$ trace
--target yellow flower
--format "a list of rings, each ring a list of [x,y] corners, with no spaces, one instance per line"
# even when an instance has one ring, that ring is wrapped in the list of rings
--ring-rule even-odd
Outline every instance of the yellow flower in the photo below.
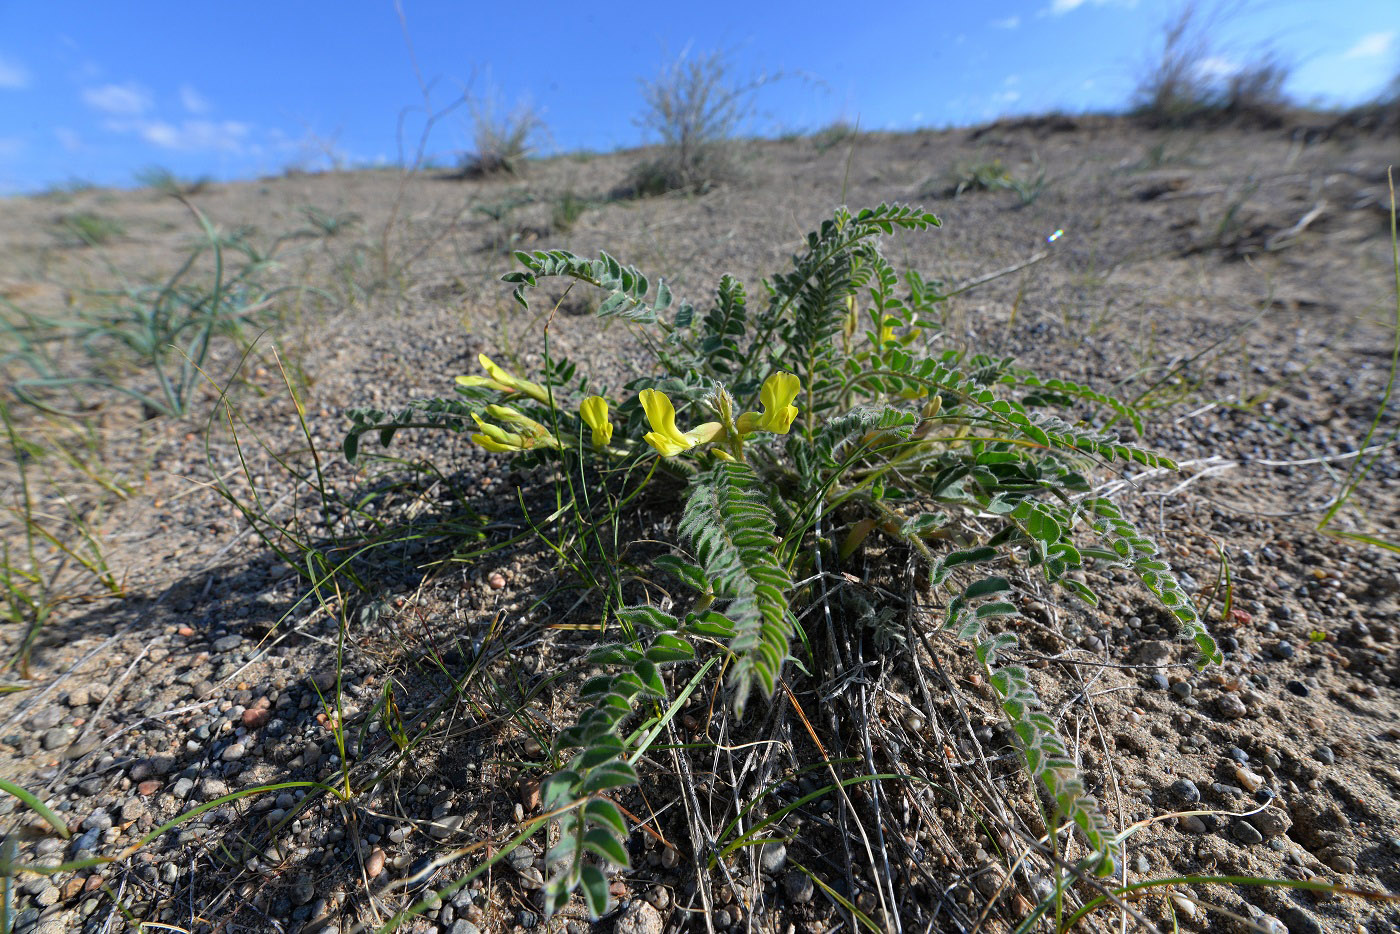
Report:
[[[614,427],[608,418],[609,404],[600,396],[590,396],[580,404],[580,414],[583,420],[591,428],[593,445],[600,448],[608,445],[613,434]]]
[[[650,388],[639,393],[639,398],[652,430],[643,437],[650,444],[664,457],[670,457],[688,450],[697,445],[715,440],[723,434],[723,426],[717,422],[709,422],[683,433],[676,427],[674,406],[665,393]]]
[[[492,452],[510,452],[527,450],[537,447],[558,447],[558,441],[544,426],[509,406],[491,405],[486,408],[486,414],[499,421],[504,422],[516,429],[512,431],[484,420],[473,412],[472,416],[482,431],[470,436],[472,440]]]
[[[463,375],[456,377],[456,382],[461,385],[471,387],[483,387],[505,392],[518,392],[545,404],[550,404],[549,392],[540,384],[518,377],[496,364],[483,353],[479,355],[478,360],[482,368],[488,373],[488,377]]]
[[[760,391],[760,401],[763,407],[763,413],[748,412],[740,417],[737,428],[741,435],[760,430],[778,434],[787,434],[798,412],[798,407],[793,403],[801,387],[800,379],[794,374],[776,371],[766,379]]]

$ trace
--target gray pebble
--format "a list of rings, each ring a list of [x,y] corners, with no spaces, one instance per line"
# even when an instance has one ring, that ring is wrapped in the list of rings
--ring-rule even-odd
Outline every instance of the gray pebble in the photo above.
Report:
[[[224,653],[232,651],[238,648],[243,641],[243,637],[236,634],[232,634],[221,637],[213,642],[213,650],[217,652]]]
[[[221,757],[225,761],[231,762],[240,760],[244,756],[246,752],[245,746],[241,743],[233,743],[224,750]]]
[[[228,794],[229,790],[228,785],[221,780],[212,778],[205,778],[200,783],[200,795],[206,800],[217,798]]]
[[[315,889],[313,881],[307,876],[301,876],[296,879],[291,888],[290,896],[293,903],[298,906],[307,904],[312,901],[315,895]]]
[[[1195,783],[1188,779],[1180,779],[1169,785],[1169,792],[1178,799],[1188,803],[1194,803],[1201,801],[1201,794]]]
[[[1323,745],[1316,748],[1312,754],[1315,759],[1327,765],[1331,765],[1335,763],[1335,755],[1330,746]]]
[[[1231,835],[1238,842],[1245,845],[1254,845],[1263,841],[1263,836],[1252,824],[1245,821],[1237,820],[1231,824]]]
[[[1253,815],[1249,819],[1254,828],[1266,839],[1276,838],[1282,835],[1292,826],[1292,822],[1287,813],[1280,808],[1274,807],[1269,807]]]
[[[662,917],[657,909],[644,899],[633,899],[619,915],[615,923],[614,934],[662,934],[664,926]]]
[[[42,736],[42,744],[45,750],[53,751],[70,745],[75,734],[72,728],[64,726],[47,730]]]
[[[1182,681],[1172,685],[1170,689],[1172,693],[1183,700],[1187,698],[1191,697],[1193,690],[1192,685],[1188,682]]]
[[[39,731],[48,730],[57,726],[62,721],[62,712],[55,706],[47,706],[30,717],[27,722],[30,728]]]
[[[465,919],[459,919],[454,922],[449,930],[448,934],[481,934],[479,928],[471,922]]]
[[[449,814],[431,822],[428,829],[429,835],[435,840],[443,840],[455,833],[463,824],[464,818],[462,814]]]
[[[773,841],[762,845],[759,855],[759,863],[762,870],[767,873],[776,875],[786,864],[786,848],[782,842]]]
[[[194,786],[193,780],[187,777],[182,777],[176,781],[171,792],[177,799],[187,799],[193,790]]]
[[[797,870],[787,872],[783,878],[784,891],[789,901],[795,904],[804,904],[812,900],[815,890],[814,884],[809,876]]]

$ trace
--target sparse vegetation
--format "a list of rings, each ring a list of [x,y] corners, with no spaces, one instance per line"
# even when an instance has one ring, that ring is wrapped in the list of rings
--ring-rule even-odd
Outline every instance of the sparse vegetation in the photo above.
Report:
[[[641,82],[645,109],[636,124],[660,140],[660,154],[634,168],[625,192],[634,196],[650,196],[672,191],[703,192],[716,183],[732,178],[736,171],[736,133],[753,112],[755,92],[774,79],[767,75],[747,80],[736,79],[731,61],[724,51],[716,51],[701,55],[682,54],[655,77]]]
[[[879,173],[813,157],[817,139],[755,151],[778,190],[637,205],[586,201],[629,169],[628,156],[598,154],[588,172],[559,160],[462,188],[413,170],[250,186],[210,198],[230,226],[165,231],[148,193],[81,199],[142,233],[119,250],[65,250],[45,241],[56,207],[20,202],[43,225],[33,273],[9,255],[0,288],[0,634],[8,636],[0,695],[12,694],[0,803],[0,931],[67,923],[74,931],[295,927],[561,929],[591,914],[622,930],[639,919],[680,927],[1047,932],[1201,928],[1203,914],[1335,924],[1385,914],[1395,807],[1348,722],[1325,773],[1311,751],[1343,709],[1366,730],[1393,702],[1390,564],[1360,559],[1314,529],[1382,550],[1393,545],[1396,342],[1377,341],[1372,282],[1354,282],[1364,314],[1268,292],[1245,321],[1232,301],[1256,284],[1246,263],[1222,263],[1239,245],[1306,226],[1317,181],[1383,151],[1370,140],[1336,158],[1320,146],[1283,179],[1258,170],[1290,153],[1274,134],[1244,155],[1194,131],[1093,133],[1096,158],[1054,180],[1054,210],[1005,211],[1034,200],[1074,145],[1072,132],[1005,126],[987,143],[959,134],[861,138]],[[840,209],[804,239],[790,228],[850,182],[853,199],[919,189],[928,149],[957,168],[925,186],[973,223],[941,234],[920,208]],[[1329,289],[1337,255],[1369,270],[1378,241],[1331,199],[1325,236],[1286,257]],[[586,235],[669,273],[664,283],[606,254],[524,251],[503,289],[504,251],[574,225],[587,210]],[[1314,848],[1306,828],[1249,844],[1246,827],[1275,826],[1319,803],[1361,813],[1366,817]],[[731,274],[692,307],[698,271],[757,265],[759,253],[793,260],[752,290]],[[304,301],[318,354],[277,353]],[[1190,777],[1205,799],[1180,805],[1170,782]],[[1220,634],[1225,666],[1192,667],[1215,650],[1205,627]],[[1185,286],[1152,262],[1203,273]],[[348,460],[334,453],[353,405]],[[1288,204],[1285,215],[1253,216],[1257,202]],[[1225,699],[1250,706],[1240,720],[1216,711]],[[1314,469],[1311,489],[1282,478]]]
[[[1021,177],[1003,166],[999,158],[988,161],[971,162],[957,167],[950,173],[949,180],[943,185],[925,185],[924,196],[958,197],[967,192],[1008,190],[1016,193],[1021,206],[1027,206],[1035,202],[1048,185],[1045,168],[1038,165],[1032,167],[1033,177]]]
[[[79,212],[62,216],[58,223],[58,234],[61,240],[74,245],[91,247],[104,245],[125,234],[125,226],[118,221],[107,216],[91,212]]]
[[[150,166],[135,173],[134,178],[137,183],[160,194],[178,199],[197,195],[205,191],[213,180],[208,176],[203,176],[190,180],[180,178],[167,168],[160,166]]]
[[[1183,0],[1162,25],[1160,49],[1150,55],[1139,76],[1133,102],[1134,114],[1155,126],[1179,127],[1207,121],[1226,121],[1258,126],[1278,126],[1289,105],[1283,89],[1290,69],[1278,55],[1266,48],[1253,50],[1239,63],[1231,62],[1215,37],[1222,25],[1229,20],[1237,8],[1222,2],[1204,11],[1196,0]]]
[[[545,129],[545,124],[535,107],[524,100],[511,109],[506,109],[494,96],[472,101],[470,105],[473,134],[473,150],[464,156],[461,165],[462,175],[469,177],[483,177],[502,173],[518,175],[533,152],[538,137]]]

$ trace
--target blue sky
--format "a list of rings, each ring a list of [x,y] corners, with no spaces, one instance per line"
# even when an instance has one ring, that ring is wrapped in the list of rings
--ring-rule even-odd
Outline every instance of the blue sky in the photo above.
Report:
[[[702,13],[692,4],[472,4],[442,0],[402,0],[408,33],[437,108],[468,91],[510,107],[527,100],[550,128],[542,150],[613,149],[647,141],[634,120],[642,105],[638,83],[680,53],[725,49],[739,77],[779,72],[789,77],[764,86],[752,130],[767,134],[818,128],[841,117],[869,129],[964,126],[1008,114],[1121,109],[1175,0],[992,0],[985,2],[770,3],[717,0]],[[0,193],[33,190],[74,179],[128,186],[143,167],[160,166],[186,177],[240,178],[304,167],[396,161],[399,114],[423,103],[393,0],[296,0],[219,3],[136,0],[132,3],[0,0]],[[1400,69],[1400,2],[1392,0],[1244,1],[1215,33],[1210,67],[1225,73],[1267,43],[1294,66],[1288,90],[1299,100],[1353,104],[1377,94]],[[427,148],[447,162],[471,144],[466,110],[437,124]],[[406,116],[410,149],[422,126],[421,111]]]

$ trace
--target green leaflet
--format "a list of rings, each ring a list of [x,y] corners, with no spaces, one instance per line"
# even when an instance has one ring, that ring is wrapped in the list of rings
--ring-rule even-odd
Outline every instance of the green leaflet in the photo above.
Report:
[[[744,464],[720,462],[693,478],[678,531],[690,541],[707,577],[724,602],[724,615],[734,630],[729,646],[736,656],[729,680],[736,714],[741,715],[746,700],[755,682],[765,695],[772,695],[794,630],[786,598],[792,582],[775,558],[778,544],[771,511],[754,489],[757,481],[753,471]]]

